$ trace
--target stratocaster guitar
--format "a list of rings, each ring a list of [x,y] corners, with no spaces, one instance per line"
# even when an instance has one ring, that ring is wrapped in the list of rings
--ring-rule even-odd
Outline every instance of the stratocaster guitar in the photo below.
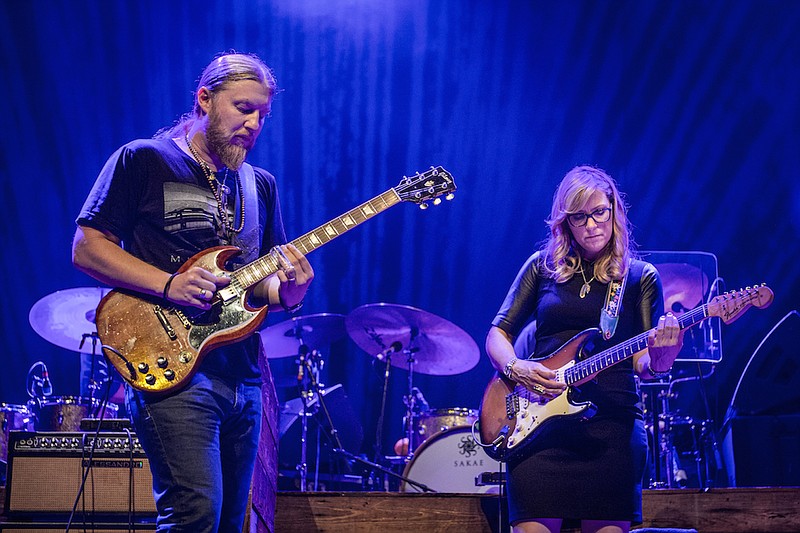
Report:
[[[540,434],[555,422],[569,418],[589,418],[595,414],[597,408],[590,402],[577,401],[574,388],[592,379],[601,371],[627,359],[647,347],[647,339],[651,329],[604,351],[584,358],[583,350],[586,343],[601,332],[596,328],[583,331],[568,341],[549,356],[536,360],[557,374],[555,380],[568,385],[564,392],[545,404],[538,403],[530,391],[499,374],[495,374],[484,392],[479,415],[481,440],[485,444],[492,444],[484,450],[492,459],[506,461],[518,455],[532,444]],[[716,296],[711,301],[681,315],[678,319],[681,329],[686,329],[710,317],[718,317],[726,324],[730,324],[751,307],[764,308],[770,305],[774,297],[772,290],[764,285]]]
[[[193,375],[204,356],[214,348],[238,341],[255,332],[267,314],[267,307],[252,307],[248,302],[250,292],[257,283],[278,271],[280,267],[273,254],[267,254],[244,266],[232,271],[225,270],[226,261],[240,253],[240,249],[232,246],[220,246],[201,251],[182,265],[179,273],[197,265],[217,275],[226,274],[232,279],[229,285],[217,291],[209,311],[176,306],[162,299],[120,289],[111,290],[100,302],[96,311],[96,326],[105,357],[128,384],[142,391],[164,393],[175,390],[186,384]],[[405,201],[416,203],[425,208],[429,199],[439,204],[442,194],[449,200],[456,188],[452,175],[441,167],[433,167],[428,171],[404,178],[398,185],[293,241],[293,245],[306,254],[398,203]]]

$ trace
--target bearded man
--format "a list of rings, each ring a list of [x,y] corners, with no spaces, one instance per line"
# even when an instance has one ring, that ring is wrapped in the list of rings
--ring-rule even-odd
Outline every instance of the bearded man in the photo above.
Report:
[[[104,165],[79,215],[73,246],[73,265],[105,284],[163,300],[162,305],[210,310],[218,292],[232,281],[227,275],[195,266],[178,272],[179,266],[197,253],[214,246],[235,245],[242,250],[227,270],[237,268],[271,252],[281,268],[252,288],[251,301],[295,313],[303,300],[315,273],[302,253],[286,241],[274,176],[245,162],[269,115],[277,84],[271,70],[255,55],[228,53],[216,57],[202,72],[194,97],[193,110],[151,139],[136,140],[119,148]],[[261,425],[261,373],[259,369],[260,336],[254,335],[206,353],[187,385],[163,395],[127,387],[126,402],[138,437],[149,460],[158,515],[158,532],[240,532],[245,515]]]

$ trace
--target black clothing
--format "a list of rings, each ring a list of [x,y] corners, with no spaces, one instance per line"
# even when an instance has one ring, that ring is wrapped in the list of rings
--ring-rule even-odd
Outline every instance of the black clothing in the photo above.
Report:
[[[585,422],[559,420],[546,436],[540,436],[527,454],[509,463],[509,497],[510,519],[515,522],[536,518],[564,518],[566,526],[573,520],[587,519],[641,522],[641,483],[646,457],[646,439],[631,358],[598,373],[594,380],[580,386],[580,400],[590,400],[597,408],[597,415]],[[537,251],[522,267],[493,323],[514,338],[531,318],[536,319],[535,358],[548,356],[582,330],[598,327],[600,312],[605,303],[607,285],[593,280],[590,291],[583,300],[578,295],[585,280],[578,274],[565,283],[558,283],[542,274],[543,253]],[[653,327],[663,312],[663,296],[657,272],[651,264],[636,260],[631,264],[615,336],[608,342],[596,336],[589,353],[595,353],[616,345]],[[592,276],[591,265],[584,262],[587,280]]]

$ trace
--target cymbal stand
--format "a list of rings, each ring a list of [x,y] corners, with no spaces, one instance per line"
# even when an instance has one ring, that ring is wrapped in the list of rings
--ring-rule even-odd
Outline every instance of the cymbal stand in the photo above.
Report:
[[[303,411],[299,414],[302,418],[301,429],[301,453],[300,464],[296,467],[300,474],[301,491],[307,491],[307,478],[308,470],[307,466],[308,424],[308,419],[317,412],[316,408],[309,410],[309,405],[316,394],[319,401],[320,395],[311,385],[316,383],[320,387],[324,386],[319,381],[320,371],[324,363],[321,353],[316,350],[309,351],[307,346],[302,344],[298,361],[298,386],[303,405]],[[317,449],[317,459],[315,469],[315,491],[318,485],[319,473],[319,449]]]
[[[413,386],[414,364],[416,363],[415,354],[419,348],[413,348],[414,343],[419,333],[418,328],[412,328],[411,333],[411,337],[408,346],[403,352],[407,356],[408,374],[407,384],[408,388],[408,394],[404,402],[406,406],[405,428],[406,436],[408,440],[408,458],[412,456],[414,449],[414,429],[417,412],[416,406],[417,402],[416,397],[413,392]]]
[[[97,365],[95,359],[97,356],[97,346],[99,339],[97,332],[90,333],[86,333],[82,334],[82,338],[79,347],[79,352],[82,352],[83,347],[87,339],[91,339],[92,348],[91,352],[90,373],[88,386],[90,399],[93,400],[96,392],[101,386],[95,378],[97,374]]]
[[[375,462],[379,461],[382,455],[383,426],[384,424],[387,396],[391,365],[391,353],[387,353],[385,360],[385,365],[384,380],[382,392],[381,404],[376,429],[376,442],[374,447],[375,455]]]

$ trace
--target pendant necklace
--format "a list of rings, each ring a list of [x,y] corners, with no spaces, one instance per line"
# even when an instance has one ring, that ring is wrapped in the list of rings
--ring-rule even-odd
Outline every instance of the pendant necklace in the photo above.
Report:
[[[227,195],[231,192],[229,187],[226,185],[227,177],[227,168],[224,180],[220,183],[216,176],[211,170],[208,164],[201,158],[189,139],[188,134],[186,134],[185,139],[187,146],[195,160],[204,172],[216,202],[222,228],[222,231],[226,238],[230,239],[232,234],[239,233],[243,230],[245,222],[245,206],[242,182],[238,177],[237,173],[234,173],[234,180],[237,186],[240,206],[240,223],[238,227],[233,227],[228,220],[228,216],[226,207],[227,203]],[[215,183],[219,185],[219,187],[215,186]]]
[[[595,278],[594,274],[587,282],[584,272],[583,266],[582,264],[580,271],[584,282],[580,290],[579,295],[580,299],[584,299],[591,289],[591,283]]]

